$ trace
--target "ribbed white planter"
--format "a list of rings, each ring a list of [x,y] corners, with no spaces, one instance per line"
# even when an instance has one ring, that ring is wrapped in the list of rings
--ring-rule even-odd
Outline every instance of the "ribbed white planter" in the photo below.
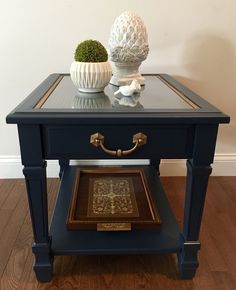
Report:
[[[80,93],[74,97],[73,108],[84,109],[93,109],[109,108],[111,107],[111,103],[109,97],[102,92],[96,94],[86,93],[82,92],[84,93]]]
[[[94,63],[84,62],[80,62],[74,61],[71,65],[70,69],[70,73],[72,81],[79,91],[84,92],[90,93],[101,92],[103,91],[106,85],[108,85],[112,75],[112,70],[111,66],[109,62],[98,62]]]

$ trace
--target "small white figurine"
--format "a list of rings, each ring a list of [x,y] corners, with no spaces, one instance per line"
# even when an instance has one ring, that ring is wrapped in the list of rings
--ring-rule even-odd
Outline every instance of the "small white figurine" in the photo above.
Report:
[[[135,93],[139,93],[141,90],[141,86],[138,81],[138,79],[137,81],[136,79],[132,81],[130,85],[123,86],[119,87],[119,89],[113,94],[116,95],[120,93],[125,96],[131,96]]]
[[[121,106],[132,107],[136,107],[138,103],[140,95],[138,95],[138,98],[132,97],[122,97],[121,99],[117,99],[118,104]],[[136,95],[137,97],[137,94]]]

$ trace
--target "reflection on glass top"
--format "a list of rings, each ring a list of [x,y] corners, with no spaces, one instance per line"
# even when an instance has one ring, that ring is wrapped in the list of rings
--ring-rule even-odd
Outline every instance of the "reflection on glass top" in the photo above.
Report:
[[[52,92],[48,97],[38,103],[35,108],[52,109],[80,109],[88,111],[96,110],[97,111],[116,111],[123,112],[149,109],[153,110],[176,109],[194,109],[199,108],[187,98],[179,93],[162,79],[154,75],[152,76],[145,76],[145,86],[142,86],[141,93],[135,94],[131,97],[125,97],[120,94],[114,95],[114,92],[118,90],[118,87],[109,84],[105,89],[104,92],[98,93],[85,93],[79,92],[72,82],[69,76],[64,76],[56,87]]]

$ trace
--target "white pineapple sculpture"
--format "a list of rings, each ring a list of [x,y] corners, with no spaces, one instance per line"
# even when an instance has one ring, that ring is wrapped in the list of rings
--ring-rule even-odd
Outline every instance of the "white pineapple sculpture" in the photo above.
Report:
[[[133,79],[137,79],[142,86],[145,82],[144,78],[141,75],[138,70],[141,63],[143,61],[146,59],[149,51],[147,30],[141,18],[134,13],[129,11],[125,11],[118,17],[116,19],[111,29],[110,37],[108,47],[109,58],[112,63],[113,72],[113,76],[110,82],[115,85],[123,85],[130,84]]]

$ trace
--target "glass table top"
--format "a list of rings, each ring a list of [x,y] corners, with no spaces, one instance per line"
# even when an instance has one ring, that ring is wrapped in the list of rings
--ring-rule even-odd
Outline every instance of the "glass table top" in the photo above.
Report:
[[[55,87],[47,92],[36,105],[34,109],[73,109],[91,111],[117,111],[121,112],[146,110],[163,110],[172,109],[195,110],[200,108],[184,95],[179,92],[162,78],[154,75],[149,75],[145,76],[145,84],[142,88],[141,92],[133,95],[132,97],[126,97],[120,94],[114,95],[114,94],[119,88],[110,84],[105,88],[104,92],[98,93],[85,93],[79,92],[77,88],[73,84],[69,75],[64,75],[60,80]]]

